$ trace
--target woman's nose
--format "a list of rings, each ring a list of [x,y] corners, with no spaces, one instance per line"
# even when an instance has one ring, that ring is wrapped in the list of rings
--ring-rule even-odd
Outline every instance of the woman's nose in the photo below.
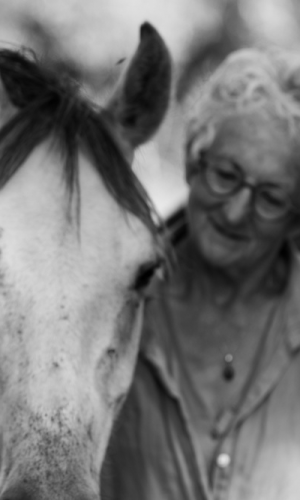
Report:
[[[244,219],[249,212],[250,208],[251,197],[252,195],[251,188],[245,186],[234,195],[229,198],[224,204],[223,209],[225,216],[228,222],[233,223],[231,224],[237,223]]]

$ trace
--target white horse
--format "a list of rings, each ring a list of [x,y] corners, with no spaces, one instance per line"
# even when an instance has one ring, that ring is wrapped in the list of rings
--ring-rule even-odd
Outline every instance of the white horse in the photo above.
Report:
[[[76,84],[64,75],[57,75],[34,60],[33,56],[4,50],[0,52],[0,389],[0,500],[94,500],[100,498],[99,475],[114,419],[131,382],[139,340],[143,289],[156,266],[160,257],[149,201],[129,166],[134,148],[149,138],[161,123],[167,107],[170,85],[170,59],[163,41],[151,25],[145,23],[141,29],[141,41],[120,88],[105,111],[99,109],[86,99]]]

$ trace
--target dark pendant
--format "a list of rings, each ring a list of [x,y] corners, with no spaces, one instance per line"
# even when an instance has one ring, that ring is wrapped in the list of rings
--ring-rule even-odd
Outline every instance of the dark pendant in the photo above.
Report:
[[[226,381],[231,381],[235,376],[235,370],[233,364],[233,356],[229,353],[224,356],[224,365],[222,373],[223,377]]]
[[[232,365],[226,365],[223,369],[223,378],[228,381],[231,381],[235,376],[235,371]]]

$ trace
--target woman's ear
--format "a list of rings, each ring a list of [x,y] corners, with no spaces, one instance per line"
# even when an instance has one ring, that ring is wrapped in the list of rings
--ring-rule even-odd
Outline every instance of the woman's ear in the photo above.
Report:
[[[18,108],[13,105],[10,100],[0,75],[0,128],[1,128],[18,112]]]
[[[136,52],[126,72],[122,83],[112,98],[108,106],[108,110],[112,117],[117,130],[119,140],[127,152],[148,140],[155,132],[161,123],[167,110],[170,95],[171,83],[171,59],[166,45],[156,30],[148,23],[144,23],[140,30],[140,42]]]

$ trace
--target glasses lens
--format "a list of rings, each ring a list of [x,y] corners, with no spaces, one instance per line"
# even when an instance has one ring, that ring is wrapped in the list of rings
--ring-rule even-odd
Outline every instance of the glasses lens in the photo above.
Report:
[[[206,181],[208,185],[212,192],[221,196],[224,195],[228,195],[234,192],[240,184],[241,179],[239,173],[235,167],[229,162],[225,160],[219,159],[210,159],[206,161],[205,167],[205,171]]]
[[[288,214],[290,205],[289,201],[285,194],[283,193],[264,190],[258,193],[255,199],[255,209],[257,214],[262,218],[269,220],[274,220],[279,219],[284,217]]]

